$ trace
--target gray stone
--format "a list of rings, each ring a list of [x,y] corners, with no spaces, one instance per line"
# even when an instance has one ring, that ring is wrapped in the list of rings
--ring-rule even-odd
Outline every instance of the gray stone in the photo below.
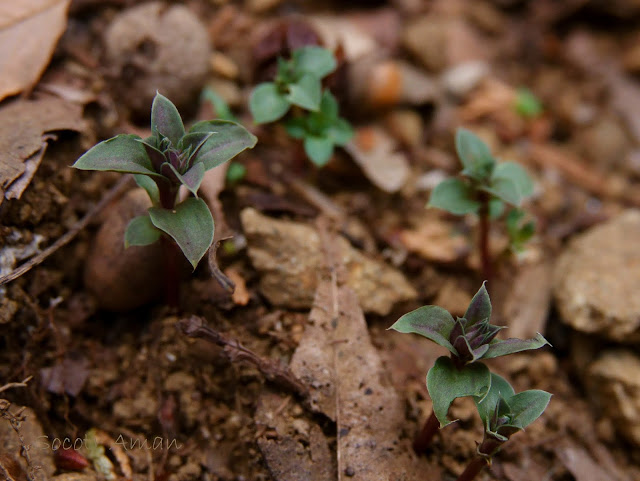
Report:
[[[255,268],[261,273],[260,290],[273,304],[290,308],[307,309],[312,306],[318,281],[318,277],[326,268],[326,263],[319,234],[313,227],[300,223],[278,220],[264,216],[254,209],[248,208],[241,212],[241,218],[248,244],[248,253]],[[388,314],[395,303],[416,298],[417,293],[400,272],[379,261],[367,257],[355,249],[343,238],[339,238],[338,243],[341,253],[341,259],[346,268],[347,276],[347,283],[356,293],[364,311],[383,315]]]
[[[637,243],[640,238],[640,210],[629,210],[604,224],[593,228],[573,240],[558,260],[554,274],[554,293],[559,311],[564,322],[580,332],[593,333],[618,342],[637,342],[640,338],[640,250]]]

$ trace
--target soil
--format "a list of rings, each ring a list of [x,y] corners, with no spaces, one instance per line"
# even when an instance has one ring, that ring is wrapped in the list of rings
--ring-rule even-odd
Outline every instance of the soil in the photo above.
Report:
[[[520,161],[536,180],[536,194],[524,206],[537,223],[536,235],[522,254],[511,253],[503,224],[497,222],[492,229],[494,321],[523,339],[541,331],[554,347],[489,361],[490,368],[510,380],[516,390],[542,389],[554,394],[546,413],[523,432],[516,434],[478,479],[482,481],[631,481],[640,479],[640,447],[623,435],[585,381],[590,356],[618,343],[578,332],[563,321],[554,301],[552,271],[574,237],[640,203],[640,83],[639,2],[553,1],[397,0],[369,2],[231,1],[185,0],[172,22],[199,22],[211,46],[192,48],[211,65],[174,73],[172,64],[189,57],[188,26],[179,35],[182,54],[166,53],[168,65],[159,65],[158,49],[177,46],[161,36],[145,38],[129,53],[109,49],[110,25],[124,14],[130,20],[138,1],[80,0],[71,2],[65,33],[39,83],[23,96],[34,102],[48,102],[53,97],[82,109],[82,115],[60,108],[61,118],[38,123],[38,108],[18,106],[19,97],[0,102],[0,114],[10,106],[34,118],[34,126],[9,146],[33,144],[32,152],[11,154],[25,164],[46,141],[37,169],[22,194],[0,202],[0,278],[27,264],[71,230],[75,235],[13,280],[0,285],[0,389],[0,479],[106,479],[263,481],[330,480],[454,480],[474,456],[483,431],[472,401],[456,400],[449,414],[458,421],[440,431],[427,455],[415,456],[410,441],[432,410],[424,375],[444,351],[425,339],[386,330],[403,314],[425,304],[437,304],[460,316],[482,281],[476,243],[477,222],[472,217],[458,218],[425,207],[434,184],[459,170],[453,142],[456,127],[464,125],[485,138],[499,157]],[[181,279],[179,309],[165,306],[157,277],[162,254],[146,252],[142,262],[126,260],[118,242],[94,238],[133,183],[118,185],[119,174],[77,171],[68,167],[95,142],[123,132],[148,135],[148,118],[141,114],[140,99],[159,89],[177,89],[185,123],[216,117],[215,107],[196,93],[209,88],[225,99],[241,123],[258,135],[258,146],[233,160],[247,168],[243,179],[223,185],[224,167],[205,196],[214,213],[220,247],[209,257],[237,286],[233,295],[205,263]],[[356,139],[320,170],[307,159],[301,146],[278,125],[254,126],[246,104],[251,87],[272,75],[275,59],[300,45],[318,42],[336,49],[340,67],[326,82],[340,101],[340,114],[356,126]],[[528,87],[542,103],[544,113],[528,119],[513,108],[518,87]],[[92,428],[111,465],[102,470],[87,462],[87,434]],[[127,300],[105,302],[100,264],[106,277]],[[78,447],[79,456],[54,447],[65,439]],[[111,192],[117,198],[97,214],[91,210]],[[151,294],[127,282],[143,282],[146,262]],[[628,392],[636,404],[635,421],[640,418],[639,392]],[[8,191],[3,164],[1,194]],[[40,446],[26,455],[20,445]],[[194,333],[193,322],[211,329]],[[249,215],[262,225],[246,225]],[[624,346],[637,354],[638,343]]]

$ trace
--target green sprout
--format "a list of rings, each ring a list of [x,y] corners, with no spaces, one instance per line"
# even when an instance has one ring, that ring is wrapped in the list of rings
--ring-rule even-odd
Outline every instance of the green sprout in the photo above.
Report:
[[[491,388],[492,377],[488,367],[479,361],[503,356],[527,350],[537,349],[550,343],[539,333],[534,339],[523,340],[514,338],[501,341],[495,337],[503,327],[490,324],[492,305],[484,282],[466,310],[464,317],[455,319],[443,308],[431,305],[421,307],[404,315],[389,328],[402,333],[413,333],[421,335],[450,351],[448,356],[440,356],[427,374],[427,388],[433,403],[433,412],[414,442],[414,449],[419,453],[424,452],[438,429],[451,423],[447,416],[450,405],[456,398],[472,396],[483,400]]]
[[[456,150],[462,164],[461,178],[447,178],[434,188],[427,206],[439,208],[457,215],[474,214],[479,217],[480,224],[479,245],[482,264],[483,277],[490,281],[492,274],[489,244],[489,220],[499,218],[505,210],[505,205],[519,207],[524,199],[533,194],[533,182],[524,168],[513,162],[498,162],[484,142],[469,130],[459,128],[456,133]]]
[[[535,221],[525,221],[526,213],[520,209],[512,209],[507,215],[505,219],[505,223],[509,239],[510,249],[516,254],[524,251],[525,245],[535,233]]]
[[[343,146],[353,137],[353,130],[349,123],[338,115],[338,102],[328,90],[322,91],[322,79],[336,69],[337,63],[335,57],[329,50],[316,46],[307,46],[295,50],[290,60],[278,59],[278,69],[274,81],[261,83],[253,89],[249,102],[249,108],[257,124],[274,122],[282,118],[295,106],[304,111],[303,116],[297,111],[295,116],[288,119],[285,125],[290,136],[297,139],[303,139],[305,153],[318,168],[324,166],[332,156],[335,146]]]
[[[528,390],[516,394],[514,390],[507,380],[492,372],[490,388],[484,397],[473,397],[484,428],[483,442],[477,446],[477,457],[470,462],[463,473],[459,476],[457,481],[471,481],[485,466],[490,465],[492,458],[510,438],[515,433],[522,430],[542,415],[550,401],[551,394],[541,390]]]
[[[211,245],[214,235],[214,221],[207,204],[197,194],[205,172],[231,159],[244,150],[255,146],[257,139],[243,127],[235,122],[218,120],[196,122],[187,133],[177,108],[170,100],[158,93],[154,98],[151,115],[151,136],[143,139],[136,135],[122,134],[97,144],[78,159],[72,167],[84,170],[111,171],[134,174],[135,181],[147,191],[152,202],[147,214],[134,218],[129,224],[125,233],[125,247],[151,244],[162,238],[169,239],[179,247],[194,269]],[[190,193],[185,200],[179,202],[179,192],[182,186]],[[177,272],[169,272],[168,276],[177,278]]]
[[[541,103],[535,95],[527,88],[522,87],[517,89],[515,99],[514,108],[519,115],[527,119],[532,119],[541,115],[543,111],[543,108]]]

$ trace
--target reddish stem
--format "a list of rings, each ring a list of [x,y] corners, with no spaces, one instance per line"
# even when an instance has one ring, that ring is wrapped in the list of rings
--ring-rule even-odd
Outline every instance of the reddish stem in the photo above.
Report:
[[[487,285],[490,286],[492,277],[492,266],[489,242],[489,194],[481,191],[478,195],[478,199],[481,204],[479,212],[479,246],[481,261],[483,279],[487,281]]]
[[[413,448],[416,454],[424,454],[430,445],[435,434],[438,432],[440,424],[436,416],[434,411],[432,411],[430,417],[425,422],[422,428],[416,436],[413,443]]]
[[[177,246],[173,240],[166,235],[162,235],[161,239],[165,265],[165,302],[169,307],[177,309],[179,306],[179,286],[180,272]]]
[[[457,478],[457,481],[472,481],[476,476],[484,467],[489,465],[488,459],[480,456],[476,456],[467,466],[463,473]]]

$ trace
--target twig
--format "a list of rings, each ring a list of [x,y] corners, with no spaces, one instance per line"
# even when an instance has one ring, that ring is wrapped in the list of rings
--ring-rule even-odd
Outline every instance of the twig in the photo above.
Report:
[[[8,383],[0,387],[0,392],[2,392],[9,389],[17,387],[26,387],[28,382],[33,378],[33,376],[29,376],[21,382],[14,382]]]
[[[118,181],[89,212],[68,231],[59,238],[50,246],[5,276],[0,277],[0,286],[14,280],[26,273],[34,267],[38,265],[59,249],[71,241],[78,233],[84,229],[95,216],[127,187],[132,179],[129,174]]]
[[[269,380],[279,385],[283,388],[298,395],[302,400],[307,401],[309,395],[307,387],[289,370],[289,368],[271,360],[262,358],[257,354],[244,346],[237,340],[228,338],[221,333],[207,326],[202,318],[195,316],[178,320],[178,328],[188,337],[204,339],[223,348],[226,355],[231,361],[246,361],[255,365],[262,374]]]

